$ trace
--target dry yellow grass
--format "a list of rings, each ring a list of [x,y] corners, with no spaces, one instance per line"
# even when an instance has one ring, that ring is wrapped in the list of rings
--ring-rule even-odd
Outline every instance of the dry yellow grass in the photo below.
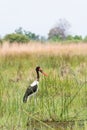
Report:
[[[26,44],[16,44],[18,43],[13,44],[5,43],[1,46],[0,47],[0,54],[1,56],[10,55],[16,55],[20,54],[18,55],[25,54],[38,54],[49,55],[53,54],[51,55],[71,55],[69,56],[78,55],[87,55],[87,44],[81,43],[77,44],[71,43],[73,44],[59,44],[55,43],[57,44],[52,44],[48,43],[42,44],[38,42],[34,43],[30,42],[32,43]]]

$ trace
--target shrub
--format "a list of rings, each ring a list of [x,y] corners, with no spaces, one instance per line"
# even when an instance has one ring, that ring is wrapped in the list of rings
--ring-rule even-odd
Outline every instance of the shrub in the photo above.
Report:
[[[76,35],[74,36],[74,40],[82,40],[82,36]]]
[[[1,40],[0,38],[0,44],[4,43],[3,42],[2,38]]]
[[[87,42],[87,36],[85,36],[84,41],[85,42]]]
[[[18,34],[12,33],[14,34],[7,34],[4,38],[5,41],[9,41],[11,43],[16,42],[21,43],[25,43],[29,42],[29,38],[26,36],[22,34]]]

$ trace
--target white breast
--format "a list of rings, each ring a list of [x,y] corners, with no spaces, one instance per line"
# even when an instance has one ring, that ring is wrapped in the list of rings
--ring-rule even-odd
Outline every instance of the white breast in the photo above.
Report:
[[[39,84],[39,82],[38,81],[34,81],[30,86],[32,87]]]

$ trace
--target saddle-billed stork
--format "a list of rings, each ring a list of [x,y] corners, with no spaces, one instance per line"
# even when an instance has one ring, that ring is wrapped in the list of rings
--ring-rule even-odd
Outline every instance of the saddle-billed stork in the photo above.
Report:
[[[38,65],[35,70],[36,70],[37,76],[36,80],[29,86],[28,87],[25,92],[24,96],[23,97],[23,102],[26,103],[27,101],[27,99],[28,97],[36,92],[37,92],[38,88],[39,78],[40,78],[39,73],[40,72],[45,76],[47,76],[47,74],[43,72],[43,71]]]

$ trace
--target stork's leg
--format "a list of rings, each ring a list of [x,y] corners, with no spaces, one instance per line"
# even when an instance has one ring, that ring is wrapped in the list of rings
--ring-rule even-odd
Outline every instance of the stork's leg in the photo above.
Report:
[[[34,102],[35,107],[36,105],[36,101],[37,103],[36,98],[36,92],[33,96]]]

